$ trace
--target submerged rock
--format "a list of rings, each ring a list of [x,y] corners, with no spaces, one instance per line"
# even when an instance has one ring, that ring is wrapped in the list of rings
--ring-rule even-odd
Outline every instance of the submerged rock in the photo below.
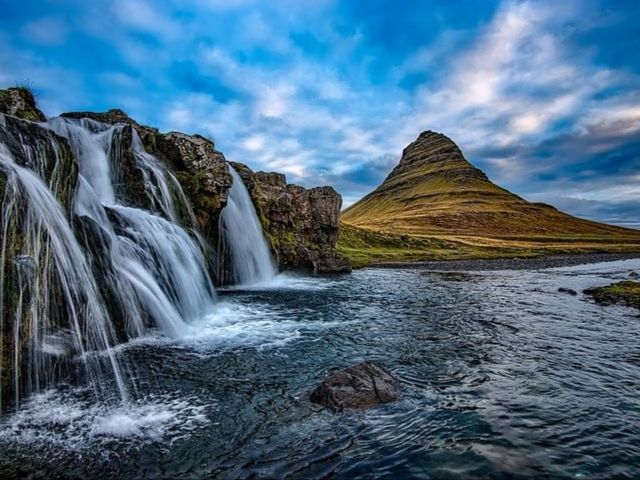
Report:
[[[398,399],[397,381],[391,374],[382,368],[370,362],[364,362],[343,370],[334,371],[316,388],[311,392],[310,397],[311,402],[325,406],[334,411],[341,411],[347,408],[370,408],[381,404],[393,402]]]
[[[561,287],[558,290],[558,292],[562,293],[566,293],[575,296],[577,295],[577,292],[574,290],[569,288]]]
[[[640,274],[634,271],[633,271],[629,273],[629,278],[638,279],[640,279]]]

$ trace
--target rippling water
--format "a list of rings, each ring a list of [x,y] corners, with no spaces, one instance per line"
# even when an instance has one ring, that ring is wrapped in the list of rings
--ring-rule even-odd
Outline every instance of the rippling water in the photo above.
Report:
[[[179,342],[153,336],[120,348],[138,380],[140,402],[116,408],[101,404],[80,388],[63,387],[33,398],[21,411],[0,420],[0,469],[8,479],[31,472],[42,478],[353,478],[640,478],[640,320],[635,310],[617,306],[600,308],[580,294],[575,297],[557,291],[560,286],[579,290],[623,278],[640,267],[640,259],[540,271],[438,272],[419,270],[362,270],[349,275],[327,278],[286,278],[250,291],[226,290],[216,313],[191,326],[191,333]],[[334,414],[307,403],[307,394],[332,368],[347,366],[369,359],[387,367],[401,380],[401,401],[372,410]]]

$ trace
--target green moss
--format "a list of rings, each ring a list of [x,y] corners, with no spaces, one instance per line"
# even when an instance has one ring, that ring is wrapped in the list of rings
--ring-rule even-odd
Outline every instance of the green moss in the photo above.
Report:
[[[605,305],[609,305],[621,303],[636,308],[640,308],[640,282],[632,281],[621,281],[623,282],[614,283],[607,286],[599,287],[585,290],[585,294],[589,295],[598,303]]]

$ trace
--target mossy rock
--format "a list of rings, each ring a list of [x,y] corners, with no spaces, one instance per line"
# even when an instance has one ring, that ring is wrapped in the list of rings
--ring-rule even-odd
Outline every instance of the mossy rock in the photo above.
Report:
[[[47,119],[42,112],[37,108],[34,96],[30,89],[23,87],[15,87],[7,89],[0,90],[0,112],[8,115],[35,122],[43,122]]]
[[[614,283],[607,286],[592,288],[586,290],[583,292],[593,298],[595,302],[604,305],[623,304],[631,307],[640,308],[640,282],[634,281],[621,281],[623,282]]]

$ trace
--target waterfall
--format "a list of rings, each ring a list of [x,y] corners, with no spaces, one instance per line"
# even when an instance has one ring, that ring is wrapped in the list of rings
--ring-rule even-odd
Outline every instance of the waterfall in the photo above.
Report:
[[[15,406],[19,406],[19,392],[32,393],[39,390],[42,384],[50,385],[53,360],[61,345],[68,347],[51,329],[51,289],[57,287],[61,292],[68,321],[67,325],[73,335],[72,346],[78,350],[90,378],[98,385],[102,385],[103,376],[99,360],[87,358],[87,351],[106,351],[120,396],[126,399],[126,391],[120,367],[109,348],[114,344],[114,333],[105,308],[100,299],[95,279],[61,206],[46,184],[32,171],[16,164],[6,147],[0,144],[0,166],[6,178],[2,220],[3,241],[1,274],[4,282],[6,263],[6,245],[10,223],[20,216],[24,255],[13,259],[17,272],[19,293],[14,312],[3,312],[2,322],[13,313],[13,381]],[[28,358],[23,360],[23,336],[22,329],[28,329]],[[27,362],[26,375],[22,376],[22,362]],[[24,298],[28,288],[30,298]],[[3,307],[6,299],[0,297]]]
[[[48,122],[56,132],[68,138],[76,156],[80,161],[80,183],[76,201],[76,213],[88,215],[102,228],[102,233],[108,236],[115,276],[111,290],[118,296],[126,314],[130,316],[128,323],[130,336],[142,334],[144,323],[141,313],[151,314],[155,325],[161,327],[166,335],[178,338],[185,329],[185,323],[201,317],[209,311],[214,302],[215,292],[205,267],[205,260],[199,245],[187,232],[174,222],[178,221],[175,203],[171,193],[172,187],[180,192],[179,200],[187,202],[177,181],[154,157],[146,152],[135,130],[130,130],[132,135],[131,148],[137,167],[143,174],[145,192],[155,213],[117,203],[112,172],[121,162],[122,152],[112,147],[122,145],[123,125],[108,126],[86,119],[76,122],[61,117]]]
[[[0,123],[0,186],[5,187],[1,205],[0,310],[9,304],[14,311],[0,311],[0,400],[7,397],[2,384],[8,348],[12,352],[13,402],[18,407],[21,397],[55,384],[62,377],[60,365],[63,359],[82,359],[88,380],[102,392],[115,383],[120,398],[127,399],[127,385],[133,382],[128,365],[121,365],[112,347],[119,342],[142,335],[150,328],[157,328],[170,337],[181,337],[189,322],[210,313],[216,300],[214,287],[205,267],[206,262],[197,235],[185,229],[195,225],[193,213],[177,180],[157,159],[145,151],[135,129],[126,125],[106,125],[88,119],[76,120],[56,118],[32,127],[40,137],[37,141],[13,134]],[[49,153],[61,148],[55,135],[46,135],[49,130],[67,139],[77,164],[77,180],[62,169],[62,162],[56,159],[51,173]],[[139,174],[142,194],[135,205],[128,200],[126,162]],[[66,210],[60,202],[61,191],[74,198]],[[3,297],[10,287],[11,299]],[[7,336],[14,344],[8,345]]]
[[[229,167],[233,182],[230,191],[227,206],[223,209],[221,217],[227,244],[230,251],[233,276],[237,284],[248,285],[264,282],[271,279],[278,273],[267,242],[264,236],[263,229],[250,196],[240,176],[230,165]]]

